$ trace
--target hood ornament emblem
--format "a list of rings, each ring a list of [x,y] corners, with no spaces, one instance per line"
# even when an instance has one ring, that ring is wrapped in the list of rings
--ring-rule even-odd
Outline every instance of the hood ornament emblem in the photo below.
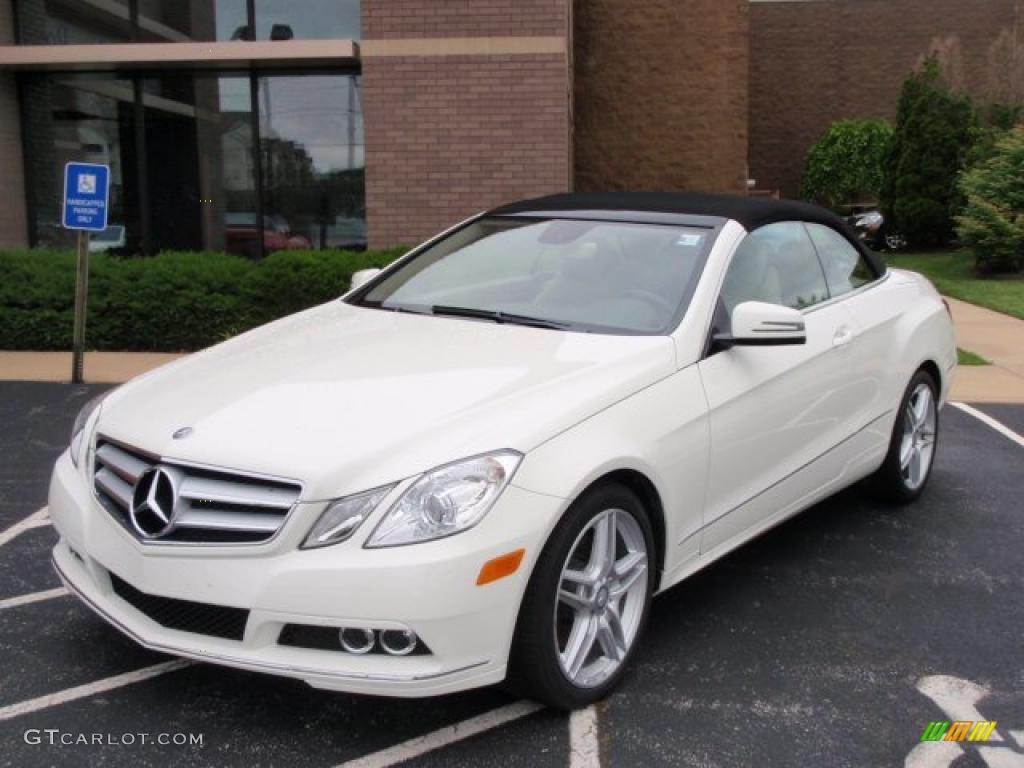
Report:
[[[194,431],[192,427],[184,427],[177,430],[172,434],[172,438],[176,440],[183,439],[191,435]]]

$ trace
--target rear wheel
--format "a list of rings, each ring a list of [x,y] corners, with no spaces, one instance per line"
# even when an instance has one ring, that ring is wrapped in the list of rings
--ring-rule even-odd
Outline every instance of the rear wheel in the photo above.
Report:
[[[887,499],[901,503],[906,503],[914,500],[921,494],[930,476],[937,443],[939,423],[937,403],[938,385],[927,371],[919,370],[911,380],[906,390],[895,422],[888,452],[885,461],[873,478],[875,488]]]
[[[656,572],[652,529],[644,507],[630,490],[616,484],[595,488],[575,502],[551,536],[534,570],[519,616],[510,665],[510,682],[519,693],[554,707],[568,709],[585,706],[606,696],[621,680],[647,621]]]

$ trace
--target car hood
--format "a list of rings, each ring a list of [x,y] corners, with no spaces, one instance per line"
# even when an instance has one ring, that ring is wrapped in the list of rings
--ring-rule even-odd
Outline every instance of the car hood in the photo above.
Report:
[[[613,403],[675,371],[674,347],[669,337],[617,336],[565,332],[454,318],[433,317],[362,308],[337,301],[282,319],[143,375],[112,393],[103,404],[97,428],[99,434],[166,458],[301,480],[306,500],[331,498],[413,476],[435,466],[489,450],[511,448],[524,452]],[[193,429],[186,438],[174,440],[171,434],[185,426]]]

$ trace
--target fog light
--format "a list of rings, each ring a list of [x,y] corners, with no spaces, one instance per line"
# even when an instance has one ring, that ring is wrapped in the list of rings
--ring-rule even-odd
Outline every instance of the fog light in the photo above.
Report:
[[[380,643],[382,648],[389,654],[395,656],[402,656],[410,654],[415,648],[417,643],[417,637],[415,633],[410,630],[385,630],[380,633]]]
[[[344,650],[350,653],[360,655],[367,654],[373,649],[375,640],[375,634],[373,630],[362,628],[343,628],[339,630],[339,640],[341,645]]]

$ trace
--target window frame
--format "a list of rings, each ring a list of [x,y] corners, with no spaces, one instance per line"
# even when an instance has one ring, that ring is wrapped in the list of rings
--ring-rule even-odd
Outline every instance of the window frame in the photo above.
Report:
[[[726,277],[740,249],[747,239],[765,227],[781,223],[791,223],[801,225],[812,248],[824,281],[828,297],[822,301],[797,310],[803,315],[807,315],[846,299],[857,296],[885,282],[889,278],[890,272],[887,268],[880,273],[874,260],[867,258],[860,247],[851,242],[843,233],[833,227],[821,224],[847,241],[874,274],[875,278],[853,290],[836,296],[832,295],[824,265],[819,252],[807,226],[810,222],[800,219],[770,223],[746,232],[733,249],[721,274],[707,327],[704,349],[701,360],[708,359],[724,349],[714,349],[714,336],[718,333],[731,331],[731,317],[725,309],[722,293]],[[725,329],[719,328],[717,324],[723,314],[730,327]]]
[[[861,249],[853,243],[839,231],[832,227],[820,223],[803,221],[803,225],[814,249],[824,276],[829,297],[826,301],[813,305],[807,309],[812,311],[818,307],[832,304],[832,303],[861,293],[867,289],[883,282],[888,278],[889,270],[879,274],[873,261],[865,256]],[[856,252],[858,257],[874,275],[872,279],[853,289],[838,295],[832,295],[831,287],[828,282],[828,273],[820,251],[815,243],[809,227],[812,224],[817,224],[825,229],[830,231],[847,243]]]

